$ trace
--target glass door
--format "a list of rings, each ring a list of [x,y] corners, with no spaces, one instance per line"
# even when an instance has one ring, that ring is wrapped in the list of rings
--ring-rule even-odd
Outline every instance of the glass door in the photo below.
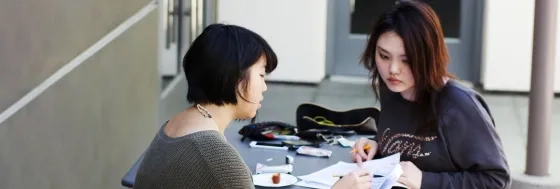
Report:
[[[181,64],[182,58],[188,49],[193,39],[201,33],[205,26],[212,22],[214,15],[214,10],[215,0],[159,0],[159,7],[160,18],[159,27],[159,71],[164,81],[173,79],[182,72],[182,68]]]

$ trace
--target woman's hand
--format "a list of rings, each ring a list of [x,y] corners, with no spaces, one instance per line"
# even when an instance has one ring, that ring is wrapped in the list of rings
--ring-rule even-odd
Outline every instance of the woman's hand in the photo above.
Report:
[[[333,185],[332,189],[369,189],[373,186],[372,185],[373,176],[370,175],[368,170],[363,169],[359,169],[350,173],[343,177],[339,180]]]
[[[378,148],[378,144],[374,141],[363,137],[356,141],[356,142],[353,148],[358,152],[352,153],[352,161],[357,163],[359,167],[363,163],[361,162],[373,159]],[[364,146],[368,145],[368,143],[372,147],[364,151]]]
[[[401,167],[403,171],[403,172],[397,181],[407,186],[412,189],[420,189],[420,188],[422,181],[422,173],[412,162],[408,161],[403,161],[405,162],[400,162]]]

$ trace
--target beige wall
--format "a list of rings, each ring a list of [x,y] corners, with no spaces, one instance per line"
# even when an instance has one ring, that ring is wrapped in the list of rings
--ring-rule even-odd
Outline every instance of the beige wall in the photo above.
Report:
[[[102,49],[88,58],[79,66],[50,87],[0,125],[0,188],[7,189],[40,188],[74,189],[120,188],[120,179],[149,143],[157,127],[157,105],[159,90],[159,83],[157,67],[157,28],[158,16],[156,8]],[[42,82],[60,68],[142,8],[151,2],[147,0],[130,1],[118,0],[101,0],[79,1],[57,0],[2,0],[0,4],[0,74],[0,113]]]

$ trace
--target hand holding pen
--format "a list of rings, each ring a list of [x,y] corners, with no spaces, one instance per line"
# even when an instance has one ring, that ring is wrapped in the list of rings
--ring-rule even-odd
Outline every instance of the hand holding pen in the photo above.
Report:
[[[356,142],[351,152],[352,156],[352,160],[357,163],[360,168],[361,166],[363,161],[371,160],[374,157],[378,147],[378,143],[374,141],[363,137],[356,141]]]

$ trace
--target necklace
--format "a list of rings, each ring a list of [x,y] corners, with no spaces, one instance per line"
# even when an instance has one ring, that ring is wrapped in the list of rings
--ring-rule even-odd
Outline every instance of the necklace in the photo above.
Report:
[[[219,129],[219,125],[218,123],[209,112],[208,110],[203,107],[199,104],[196,105],[198,110],[203,116],[203,117],[212,119],[218,127]]]

